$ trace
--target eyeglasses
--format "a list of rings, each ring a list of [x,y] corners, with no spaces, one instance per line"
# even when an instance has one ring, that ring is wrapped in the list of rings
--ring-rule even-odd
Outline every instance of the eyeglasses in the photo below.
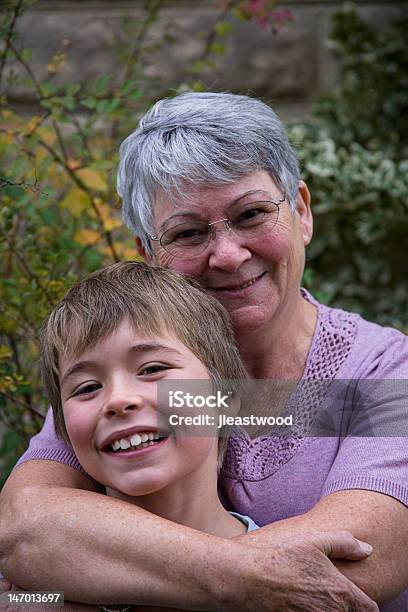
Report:
[[[201,255],[215,235],[215,224],[224,223],[226,230],[240,237],[249,239],[260,237],[274,229],[279,217],[279,207],[287,200],[285,195],[277,201],[269,200],[246,203],[236,208],[232,216],[209,223],[205,223],[192,220],[187,221],[169,228],[160,236],[150,236],[151,240],[158,241],[163,249],[175,258],[191,258]]]

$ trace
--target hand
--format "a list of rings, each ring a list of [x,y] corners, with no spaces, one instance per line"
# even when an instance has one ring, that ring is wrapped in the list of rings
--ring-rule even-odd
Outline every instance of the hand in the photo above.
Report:
[[[357,561],[368,557],[371,551],[347,532],[323,532],[302,535],[282,540],[275,546],[266,547],[244,546],[237,558],[233,558],[222,579],[218,592],[221,609],[239,612],[256,612],[260,610],[267,612],[340,612],[378,612],[378,605],[337,570],[328,558],[341,558]]]

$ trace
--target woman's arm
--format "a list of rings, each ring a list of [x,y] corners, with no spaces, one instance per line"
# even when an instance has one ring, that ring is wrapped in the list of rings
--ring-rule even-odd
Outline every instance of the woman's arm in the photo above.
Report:
[[[277,522],[238,538],[240,540],[258,546],[268,546],[279,537],[293,535],[306,532],[327,531],[342,529],[350,531],[355,537],[371,544],[374,550],[373,555],[358,564],[344,561],[336,562],[337,568],[379,604],[390,600],[408,587],[408,508],[392,497],[371,491],[359,490],[348,490],[334,493],[320,500],[312,510],[307,513]]]
[[[342,611],[351,609],[372,612],[378,609],[362,592],[336,570],[326,555],[338,551],[345,557],[350,543],[341,536],[301,537],[287,541],[283,539],[264,550],[237,542],[213,537],[167,521],[121,501],[95,493],[91,482],[74,469],[52,461],[28,461],[13,472],[0,497],[0,567],[9,579],[27,589],[64,590],[66,599],[73,599],[91,603],[128,602],[198,610],[301,610],[314,612],[319,601],[319,610]]]

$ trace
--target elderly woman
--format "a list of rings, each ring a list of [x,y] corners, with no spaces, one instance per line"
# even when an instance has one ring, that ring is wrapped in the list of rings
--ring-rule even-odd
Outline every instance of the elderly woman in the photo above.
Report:
[[[118,189],[123,199],[124,219],[136,236],[137,251],[148,261],[199,279],[229,311],[245,366],[253,378],[278,381],[279,394],[268,398],[270,415],[293,415],[293,429],[282,435],[278,430],[232,439],[220,478],[220,493],[226,506],[251,517],[264,528],[230,542],[175,525],[120,502],[97,494],[99,486],[82,471],[71,448],[56,438],[50,413],[42,432],[34,438],[2,493],[1,563],[9,577],[27,587],[64,588],[68,597],[83,601],[126,601],[195,609],[335,611],[372,608],[357,586],[388,612],[408,611],[408,541],[408,446],[397,430],[387,436],[406,398],[398,385],[383,385],[379,382],[408,378],[408,341],[402,333],[366,322],[360,316],[321,305],[300,287],[306,250],[313,234],[309,191],[299,175],[298,163],[279,120],[271,109],[256,99],[230,94],[190,93],[157,102],[122,145]],[[324,545],[318,531],[348,530],[374,547],[373,555],[362,562],[336,561],[339,572],[326,558],[333,543],[328,534]],[[367,391],[363,381],[380,384]],[[333,556],[348,556],[335,548]],[[284,380],[292,387],[282,392]]]

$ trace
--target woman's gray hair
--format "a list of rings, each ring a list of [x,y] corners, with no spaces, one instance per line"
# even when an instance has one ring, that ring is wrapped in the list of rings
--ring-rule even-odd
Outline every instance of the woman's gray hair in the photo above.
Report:
[[[152,211],[158,193],[165,193],[175,204],[187,198],[194,188],[206,184],[217,186],[234,182],[257,170],[266,170],[279,188],[286,194],[291,210],[295,209],[300,176],[298,160],[288,141],[284,126],[274,111],[261,101],[250,97],[225,93],[198,93],[188,92],[175,97],[159,100],[142,118],[136,130],[129,135],[120,146],[120,162],[118,171],[117,190],[123,201],[123,221],[141,240],[146,251],[151,254],[151,246],[148,234],[154,234],[152,223]]]

